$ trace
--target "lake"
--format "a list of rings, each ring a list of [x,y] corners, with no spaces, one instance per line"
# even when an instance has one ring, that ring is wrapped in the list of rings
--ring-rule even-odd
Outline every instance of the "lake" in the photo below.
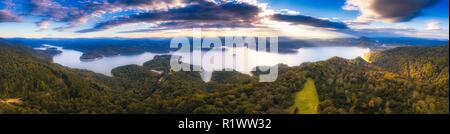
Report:
[[[256,52],[255,50],[246,48],[237,48],[237,51],[247,51],[246,62],[245,67],[235,69],[241,73],[250,74],[251,69],[257,66],[270,66],[282,63],[291,66],[296,66],[306,62],[312,62],[326,60],[332,57],[337,56],[342,58],[351,59],[362,56],[366,53],[370,52],[370,48],[352,47],[309,47],[298,49],[296,53],[278,53],[278,54],[262,52]],[[82,52],[63,48],[61,47],[55,47],[63,53],[53,57],[54,62],[67,67],[80,69],[84,69],[103,74],[112,77],[111,70],[118,67],[132,64],[141,65],[145,62],[153,59],[156,55],[175,54],[184,57],[188,56],[188,53],[153,53],[147,52],[135,55],[120,55],[108,57],[92,61],[81,61]],[[200,73],[204,81],[209,81],[211,77],[211,73],[222,66],[218,65],[215,65],[213,66],[208,66]],[[224,54],[220,51],[208,51],[208,55],[220,56]],[[226,62],[224,63],[225,68],[231,68],[232,63]],[[191,63],[189,59],[183,57],[182,62]],[[54,47],[56,46],[44,45],[44,47],[34,49],[43,49],[46,47]],[[223,53],[230,53],[233,51],[226,51]],[[205,56],[205,53],[201,54]]]

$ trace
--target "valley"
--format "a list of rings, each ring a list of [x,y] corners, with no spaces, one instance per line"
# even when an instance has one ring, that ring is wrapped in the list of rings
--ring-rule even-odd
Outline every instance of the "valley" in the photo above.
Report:
[[[258,74],[252,71],[252,75],[240,72],[211,72],[211,78],[209,82],[205,82],[199,72],[171,72],[168,66],[169,62],[165,55],[156,55],[139,65],[122,65],[112,69],[110,76],[99,74],[86,70],[66,67],[41,58],[34,49],[13,43],[2,42],[0,46],[0,99],[20,98],[22,104],[16,105],[0,103],[0,113],[145,113],[152,114],[163,113],[167,114],[186,113],[235,113],[258,114],[294,113],[291,107],[299,102],[300,112],[327,114],[417,114],[448,113],[448,45],[414,47],[408,46],[376,51],[370,58],[371,64],[358,57],[352,57],[348,59],[337,57],[329,57],[325,59],[312,62],[301,62],[297,65],[280,64],[279,77],[274,83],[258,83]],[[311,90],[311,84],[312,80],[317,93],[317,99],[310,93],[299,94]]]

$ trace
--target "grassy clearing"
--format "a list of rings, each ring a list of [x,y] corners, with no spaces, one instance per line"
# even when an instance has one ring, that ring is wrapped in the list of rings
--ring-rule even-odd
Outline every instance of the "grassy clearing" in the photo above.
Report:
[[[318,108],[319,100],[318,96],[314,82],[314,80],[310,78],[308,78],[302,90],[301,90],[295,94],[295,100],[294,105],[289,108],[289,112],[293,114],[317,114],[318,112]]]

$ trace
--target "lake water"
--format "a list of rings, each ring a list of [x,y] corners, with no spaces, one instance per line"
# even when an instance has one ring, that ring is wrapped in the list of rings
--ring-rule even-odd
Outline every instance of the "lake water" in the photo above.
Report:
[[[262,52],[257,52],[254,50],[246,48],[238,48],[236,51],[246,52],[246,58],[238,58],[246,60],[240,60],[241,65],[247,65],[236,69],[238,71],[246,74],[250,74],[251,69],[257,66],[270,66],[282,63],[291,66],[296,66],[306,62],[312,62],[326,60],[334,56],[337,56],[342,58],[351,59],[362,56],[366,53],[370,52],[370,48],[350,47],[310,47],[298,49],[296,53],[278,53],[278,54]],[[157,55],[165,55],[160,53],[152,53],[148,52],[136,55],[127,56],[121,55],[103,58],[98,60],[86,62],[79,60],[83,53],[78,51],[56,47],[59,50],[63,52],[59,55],[55,56],[53,59],[54,62],[71,68],[86,69],[98,73],[104,74],[111,77],[111,70],[117,67],[133,64],[139,65],[143,65],[144,62],[151,60]],[[208,66],[204,66],[204,71],[200,72],[203,80],[209,81],[212,72],[218,68],[223,67],[219,64],[216,64]],[[208,51],[208,55],[214,57],[219,57],[230,53],[233,51],[225,51],[224,54],[220,51]],[[165,53],[168,54],[175,54],[184,57],[189,57],[189,53]],[[225,68],[231,68],[233,64],[229,62],[223,62]],[[183,58],[182,61],[188,63],[192,63],[188,58]],[[44,45],[44,47],[49,47],[49,45]],[[204,58],[206,53],[202,53]],[[39,50],[44,48],[35,48]],[[204,61],[210,61],[209,59]]]

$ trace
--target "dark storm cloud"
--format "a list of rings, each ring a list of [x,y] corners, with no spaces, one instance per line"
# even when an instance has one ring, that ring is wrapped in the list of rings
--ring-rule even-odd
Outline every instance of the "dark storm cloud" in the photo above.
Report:
[[[361,12],[361,16],[358,19],[361,21],[374,21],[381,20],[391,22],[404,22],[409,21],[414,18],[423,14],[422,11],[423,9],[435,4],[440,0],[347,0],[346,4],[343,9],[350,10],[358,10]]]
[[[205,1],[201,1],[201,4],[199,3],[179,8],[175,8],[164,11],[152,11],[144,13],[116,18],[116,19],[103,22],[97,24],[92,28],[79,31],[78,32],[82,33],[100,31],[114,27],[126,24],[142,22],[150,23],[154,23],[163,22],[160,28],[168,27],[173,28],[202,27],[211,27],[215,26],[220,27],[241,27],[250,25],[258,21],[258,14],[262,11],[259,7],[245,3],[236,2],[232,2],[216,3]]]
[[[166,5],[171,4],[175,4],[181,0],[107,0],[108,2],[116,5],[133,6],[137,6],[154,5],[159,5],[164,4]],[[184,0],[180,2],[188,1],[189,0]]]
[[[143,5],[150,4],[167,3],[173,3],[177,0],[108,0],[108,2],[113,3],[121,4],[126,5]]]
[[[273,21],[274,20],[288,22],[292,23],[293,24],[307,25],[309,26],[325,28],[340,29],[348,29],[347,25],[345,23],[339,22],[335,22],[323,19],[315,18],[310,16],[298,15],[290,15],[276,14],[272,16]]]
[[[20,20],[18,16],[15,15],[8,11],[4,10],[0,10],[0,23],[3,22],[18,22]]]
[[[166,22],[168,23],[163,23],[158,25],[157,27],[142,29],[140,29],[128,31],[118,32],[121,33],[132,33],[147,32],[163,30],[178,29],[197,28],[238,28],[236,27],[243,28],[262,28],[259,26],[255,26],[252,24],[243,24],[228,22],[217,22],[211,23],[213,22],[207,23],[202,23],[202,24],[186,22]]]

